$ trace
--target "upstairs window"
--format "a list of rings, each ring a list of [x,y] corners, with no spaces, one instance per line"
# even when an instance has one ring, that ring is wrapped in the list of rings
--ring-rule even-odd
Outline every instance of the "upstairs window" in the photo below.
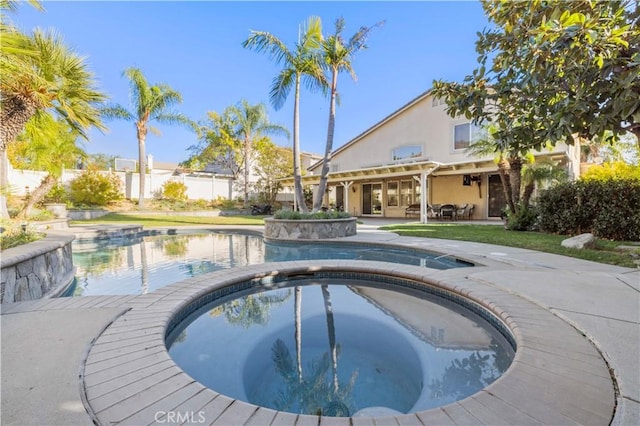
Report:
[[[463,150],[469,147],[469,145],[478,140],[480,136],[480,128],[470,123],[454,125],[454,150]]]
[[[392,160],[397,161],[412,158],[420,158],[423,154],[422,150],[422,146],[418,145],[408,145],[393,149],[392,155]]]

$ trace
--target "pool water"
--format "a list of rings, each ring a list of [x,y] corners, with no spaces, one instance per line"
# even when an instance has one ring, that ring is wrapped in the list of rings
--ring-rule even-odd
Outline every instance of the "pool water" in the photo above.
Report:
[[[316,243],[312,244],[265,242],[261,235],[232,232],[207,233],[153,236],[104,241],[88,240],[73,241],[73,263],[77,268],[75,284],[64,294],[69,296],[143,294],[190,277],[218,270],[275,261],[318,259],[354,259],[384,261],[429,267],[439,269],[472,266],[468,263],[459,261],[453,258],[416,250],[405,250],[369,245]]]
[[[213,302],[186,318],[166,339],[170,355],[183,370],[204,385],[227,396],[257,405],[287,412],[328,416],[389,415],[420,411],[454,402],[477,392],[498,378],[509,367],[514,355],[512,347],[498,331],[478,315],[448,300],[413,290],[391,288],[383,284],[360,280],[328,278],[295,280],[295,286],[259,292],[252,290]]]

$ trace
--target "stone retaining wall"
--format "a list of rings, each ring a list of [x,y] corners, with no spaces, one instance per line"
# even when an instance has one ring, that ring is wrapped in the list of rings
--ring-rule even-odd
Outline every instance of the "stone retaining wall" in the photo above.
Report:
[[[75,236],[51,233],[44,238],[35,242],[2,251],[1,270],[0,291],[0,300],[2,304],[56,296],[63,292],[72,281],[75,274],[75,269],[73,265],[71,244]]]
[[[111,212],[107,210],[97,209],[92,210],[67,210],[67,216],[73,220],[89,220],[98,218],[106,215]]]
[[[265,228],[264,235],[266,239],[289,240],[306,240],[329,239],[350,236],[356,234],[356,217],[351,218],[339,219],[305,220],[294,220],[265,218]]]

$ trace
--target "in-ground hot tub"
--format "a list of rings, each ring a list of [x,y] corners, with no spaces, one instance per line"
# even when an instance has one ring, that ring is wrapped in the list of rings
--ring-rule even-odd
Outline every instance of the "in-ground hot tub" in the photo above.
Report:
[[[515,342],[506,326],[493,314],[474,302],[452,292],[423,283],[381,274],[327,271],[303,276],[274,276],[239,283],[210,293],[187,306],[170,322],[166,341],[171,356],[182,369],[202,384],[229,397],[260,406],[293,413],[328,416],[384,416],[418,412],[457,401],[477,392],[497,379],[509,366],[514,357]]]

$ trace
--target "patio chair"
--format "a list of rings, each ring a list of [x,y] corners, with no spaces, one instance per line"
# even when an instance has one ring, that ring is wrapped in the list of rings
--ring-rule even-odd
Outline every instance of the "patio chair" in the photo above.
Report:
[[[456,214],[458,219],[465,219],[469,220],[472,212],[474,208],[474,204],[466,203],[468,204],[464,204],[458,208]]]
[[[443,219],[448,217],[451,221],[456,219],[456,209],[454,205],[452,204],[444,204],[440,209],[440,217]]]

